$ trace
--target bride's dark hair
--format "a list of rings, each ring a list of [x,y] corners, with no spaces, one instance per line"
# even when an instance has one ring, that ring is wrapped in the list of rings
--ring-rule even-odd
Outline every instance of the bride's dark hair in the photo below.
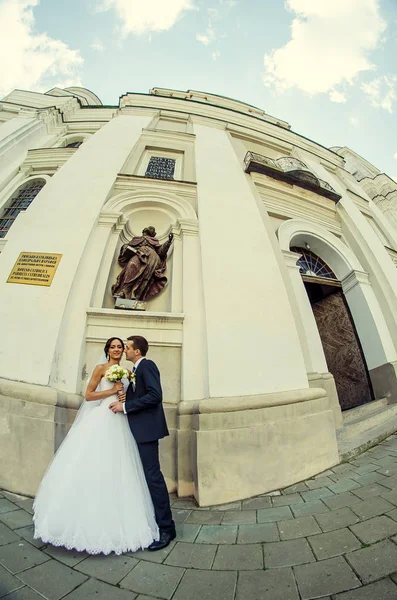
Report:
[[[124,342],[118,337],[112,337],[108,339],[104,347],[104,351],[107,358],[108,358],[108,354],[110,346],[112,342],[112,341],[117,340],[122,344],[123,350],[125,345]]]

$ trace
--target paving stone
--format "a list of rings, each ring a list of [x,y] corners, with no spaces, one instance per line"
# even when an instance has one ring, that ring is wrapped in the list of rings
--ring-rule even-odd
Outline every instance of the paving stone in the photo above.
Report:
[[[261,571],[241,572],[238,579],[237,588],[236,600],[262,600],[266,599],[273,600],[299,600],[299,597],[294,578],[291,568],[280,568]]]
[[[217,545],[199,544],[194,544],[182,542],[178,542],[168,556],[164,562],[164,564],[186,568],[196,568],[211,569],[211,568],[217,549]]]
[[[297,539],[295,540],[285,541],[273,543],[268,543],[264,544],[264,554],[265,568],[284,567],[307,563],[316,561],[311,549],[306,539]]]
[[[184,509],[197,510],[198,506],[196,502],[193,498],[179,498],[174,501],[173,502],[172,506],[172,510],[177,509]]]
[[[289,540],[304,537],[318,533],[322,533],[313,516],[307,516],[287,521],[280,521],[278,525],[281,540]]]
[[[336,495],[331,497],[325,498],[322,501],[332,510],[354,505],[360,502],[360,499],[351,492],[347,491]]]
[[[19,541],[0,547],[0,564],[4,565],[8,570],[15,574],[25,570],[49,560],[48,556],[37,549],[24,540],[19,540]]]
[[[11,529],[16,529],[27,526],[32,524],[32,516],[27,512],[21,509],[17,509],[17,510],[0,514],[0,520],[7,526]]]
[[[333,510],[327,513],[319,514],[314,517],[317,521],[324,533],[326,532],[342,528],[357,523],[359,519],[356,514],[354,514],[350,508],[344,506],[344,508]]]
[[[10,573],[2,566],[0,564],[0,598],[13,591],[17,589],[22,587],[24,584]]]
[[[387,480],[387,478],[376,471],[360,476],[352,475],[352,479],[353,479],[362,486],[365,487],[375,483],[379,483],[379,484],[383,485],[383,481]]]
[[[215,570],[248,570],[263,569],[263,559],[262,548],[260,544],[240,544],[242,545],[219,546],[212,569]]]
[[[333,482],[329,477],[325,476],[321,477],[307,480],[305,483],[308,489],[311,490],[318,489],[328,485],[329,484],[333,483]],[[330,470],[330,474],[332,475],[332,473]]]
[[[171,551],[177,542],[178,541],[174,540],[165,548],[154,552],[146,550],[140,550],[134,553],[128,552],[126,555],[136,559],[151,562],[158,563],[162,563]]]
[[[389,502],[396,506],[397,506],[397,489],[394,489],[388,492],[384,493],[383,493],[381,497],[385,499]]]
[[[26,586],[22,587],[17,590],[6,596],[6,600],[43,600],[42,596],[38,594],[30,588]]]
[[[99,555],[90,556],[78,564],[75,568],[76,570],[85,574],[114,585],[118,584],[139,562],[137,559],[127,556],[119,556],[111,555],[107,556]]]
[[[349,463],[344,463],[337,465],[331,469],[331,471],[338,474],[339,473],[350,471],[354,471],[354,466]]]
[[[339,594],[335,595],[333,600],[395,600],[397,597],[397,586],[389,579],[384,579],[377,582],[360,588]]]
[[[219,525],[222,521],[223,517],[225,513],[222,511],[200,511],[195,510],[191,514],[186,520],[185,523],[215,525]]]
[[[173,519],[175,523],[184,523],[189,516],[191,515],[192,511],[193,510],[183,509],[173,509],[172,511]]]
[[[210,507],[210,510],[221,510],[225,511],[236,510],[241,510],[242,508],[242,502],[240,501],[235,501],[237,502],[228,503],[214,506]]]
[[[2,495],[9,500],[14,503],[18,501],[26,499],[26,496],[24,496],[10,492],[6,491],[7,490],[2,490]]]
[[[8,500],[9,499],[4,498],[0,498],[0,514],[1,514],[13,511],[18,510],[18,506]]]
[[[397,474],[397,465],[393,465],[393,466],[382,467],[382,468],[377,469],[377,472],[387,477],[390,477]]]
[[[187,524],[176,524],[177,541],[194,542],[201,528],[201,525]]]
[[[238,526],[229,526],[223,525],[217,526],[203,525],[197,538],[195,543],[208,544],[232,544],[236,543],[236,541],[238,530]],[[257,528],[257,525],[252,526]]]
[[[87,577],[54,560],[51,560],[45,563],[28,570],[20,574],[19,578],[29,586],[49,600],[58,600],[73,590],[85,581]]]
[[[387,478],[383,483],[383,485],[391,490],[393,490],[397,489],[397,474]]]
[[[389,455],[390,456],[385,456],[381,458],[375,460],[374,462],[382,467],[393,466],[397,464],[397,459],[395,456]]]
[[[335,495],[333,494],[335,493],[326,487],[324,487],[314,490],[310,490],[306,492],[301,492],[301,494],[305,502],[309,502]]]
[[[361,548],[362,544],[353,534],[348,528],[343,528],[327,533],[325,533],[309,537],[308,540],[318,560],[321,560],[341,555],[354,550]]]
[[[254,510],[258,509],[271,508],[272,506],[272,501],[270,497],[269,496],[265,496],[263,497],[259,497],[250,499],[243,501],[242,506],[242,510],[252,509]]]
[[[14,542],[20,539],[20,537],[17,532],[13,531],[7,527],[7,526],[2,523],[0,523],[0,546]]]
[[[393,505],[386,500],[381,497],[373,497],[366,500],[360,502],[352,506],[351,510],[356,514],[363,520],[369,519],[375,516],[377,516],[393,510]]]
[[[359,489],[355,489],[353,493],[363,500],[373,497],[379,496],[383,493],[387,493],[387,488],[379,484],[376,483],[369,486],[363,487]]]
[[[142,561],[118,584],[122,588],[126,588],[139,594],[151,595],[168,600],[172,597],[184,573],[183,568]]]
[[[229,571],[224,572],[218,571],[194,570],[187,570],[173,597],[173,600],[234,600],[235,589],[236,587],[237,573]]]
[[[360,484],[355,481],[352,479],[346,479],[346,480],[335,483],[329,485],[329,489],[333,491],[336,495],[337,494],[344,492],[349,491],[360,488]]]
[[[43,542],[40,538],[35,539],[34,536],[34,527],[35,526],[31,525],[29,526],[14,530],[14,533],[25,539],[31,544],[40,549],[47,545],[45,544],[47,543]]]
[[[263,523],[265,524],[245,525],[240,525],[238,529],[238,533],[237,544],[244,544],[266,542],[272,542],[279,541],[279,532],[276,523]]]
[[[90,579],[82,585],[66,596],[63,600],[133,600],[136,598],[136,594],[127,590],[123,590],[100,581],[96,581],[95,579]]]
[[[386,576],[396,571],[397,561],[397,546],[388,540],[386,540],[355,551],[346,555],[348,561],[364,583],[370,583]]]
[[[222,525],[234,524],[238,525],[239,524],[252,524],[256,523],[256,510],[245,510],[243,511],[231,511],[225,512],[224,516],[222,520]]]
[[[296,504],[291,506],[291,509],[295,517],[298,517],[310,515],[326,512],[330,509],[320,500],[310,502],[306,502],[303,504]]]
[[[397,521],[397,508],[393,508],[395,509],[387,513],[387,516],[391,517],[393,520]]]
[[[288,505],[283,507],[272,508],[259,510],[258,509],[257,516],[258,523],[276,522],[281,520],[292,519],[293,515]]]
[[[16,501],[16,503],[15,504],[20,508],[30,513],[31,514],[33,514],[33,507],[34,499],[29,498],[25,498],[27,499]]]
[[[397,522],[384,515],[382,516],[378,516],[360,523],[351,526],[351,529],[358,538],[365,544],[371,544],[396,534],[397,532]]]
[[[335,557],[315,563],[294,567],[294,571],[300,593],[302,600],[306,600],[336,593],[358,587],[361,585],[359,580],[354,573],[343,557]]]
[[[63,547],[59,547],[48,545],[44,550],[45,553],[66,565],[70,567],[73,567],[85,559],[89,556],[86,552],[80,552],[73,550],[68,550]]]
[[[305,483],[301,482],[302,483],[295,484],[286,488],[282,489],[282,494],[288,494],[305,491],[309,491]]]
[[[349,471],[342,473],[334,474],[329,478],[335,483],[347,481],[352,481],[352,475],[356,475],[355,471]]]
[[[294,493],[296,494],[289,494],[276,497],[273,498],[272,501],[274,507],[282,506],[299,504],[303,504],[304,501],[302,497],[299,493]]]
[[[364,464],[360,466],[355,469],[355,473],[359,476],[364,475],[377,470],[378,469],[380,465],[379,465],[375,463],[373,464],[369,462],[366,464]],[[369,456],[368,459],[369,461]]]

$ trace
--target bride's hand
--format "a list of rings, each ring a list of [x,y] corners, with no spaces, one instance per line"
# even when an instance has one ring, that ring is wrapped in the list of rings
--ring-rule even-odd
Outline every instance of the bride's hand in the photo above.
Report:
[[[122,382],[120,381],[117,382],[116,381],[112,389],[112,393],[116,393],[120,391],[124,391],[124,386]]]

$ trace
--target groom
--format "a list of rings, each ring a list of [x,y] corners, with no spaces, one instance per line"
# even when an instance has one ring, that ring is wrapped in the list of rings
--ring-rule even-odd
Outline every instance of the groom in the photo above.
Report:
[[[162,391],[159,370],[154,362],[146,358],[149,345],[146,339],[141,336],[129,336],[125,346],[126,359],[134,364],[133,371],[135,378],[128,387],[125,401],[112,402],[108,407],[114,412],[124,412],[128,417],[129,425],[138,447],[147,483],[154,507],[156,520],[159,528],[160,536],[159,541],[153,541],[148,550],[155,551],[165,548],[176,537],[175,526],[172,516],[167,488],[160,468],[159,457],[159,439],[169,435],[162,404]]]

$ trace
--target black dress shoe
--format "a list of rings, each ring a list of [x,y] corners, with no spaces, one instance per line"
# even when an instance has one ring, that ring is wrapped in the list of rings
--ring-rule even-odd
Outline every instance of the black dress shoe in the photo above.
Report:
[[[155,551],[160,550],[168,546],[172,540],[176,538],[176,533],[175,531],[173,532],[162,532],[160,533],[160,537],[158,541],[153,541],[151,545],[147,548],[150,551]]]

